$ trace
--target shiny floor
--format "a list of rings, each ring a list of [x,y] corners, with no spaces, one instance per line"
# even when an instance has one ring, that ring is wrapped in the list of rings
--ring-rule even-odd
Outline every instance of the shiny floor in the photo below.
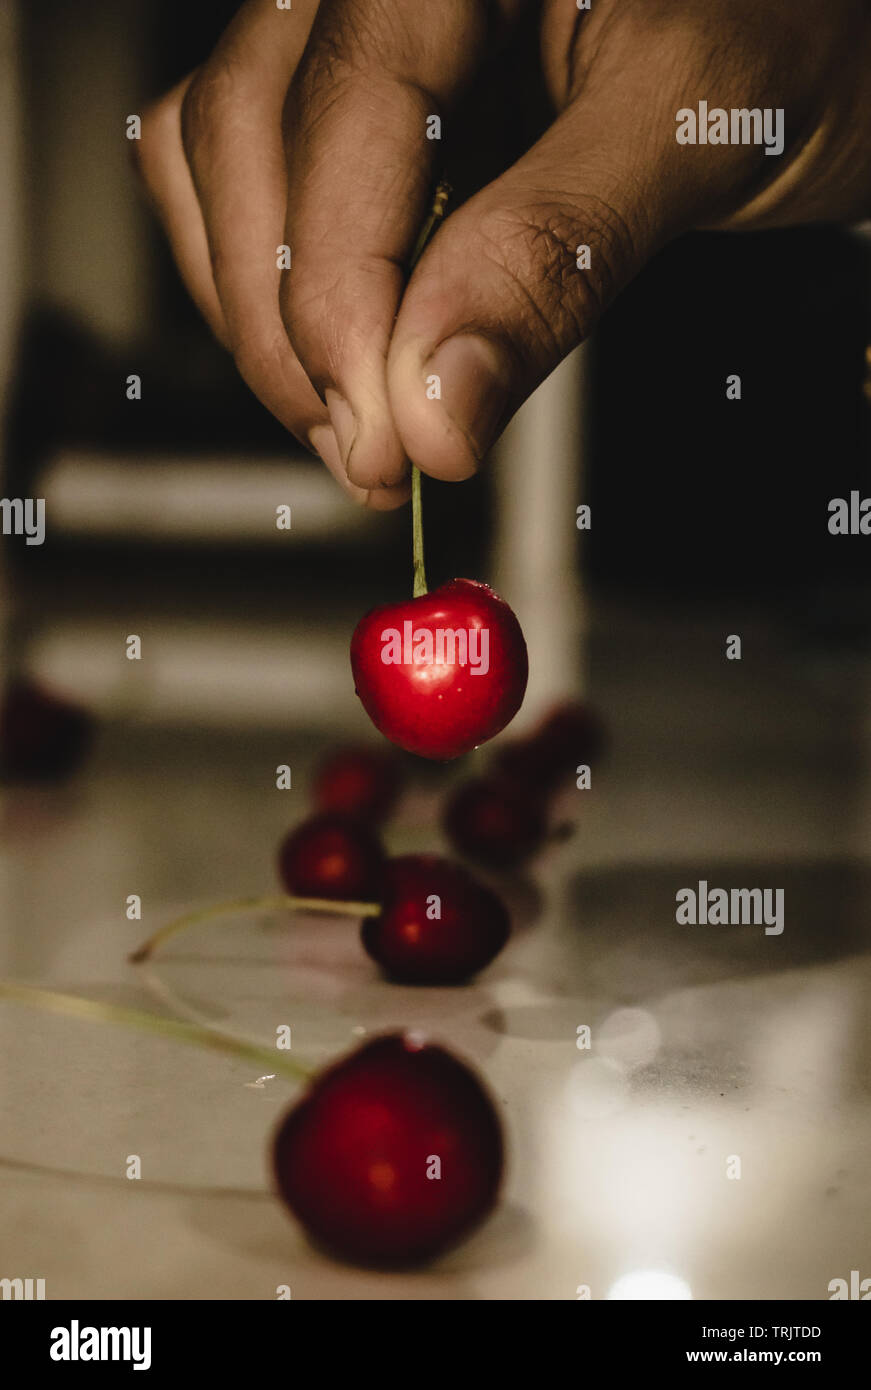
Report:
[[[510,1166],[504,1198],[494,1218],[463,1246],[417,1273],[353,1269],[312,1248],[268,1191],[267,1137],[292,1092],[282,1080],[259,1081],[256,1067],[158,1039],[0,1004],[0,1278],[44,1278],[47,1298],[274,1299],[282,1285],[297,1299],[829,1298],[832,1280],[871,1277],[871,912],[871,660],[798,642],[782,620],[705,608],[679,614],[616,607],[596,613],[593,696],[612,726],[613,751],[587,791],[566,791],[559,814],[577,822],[574,838],[550,848],[527,880],[502,884],[516,914],[516,935],[499,961],[462,989],[407,989],[382,982],[348,921],[243,915],[190,931],[143,968],[126,965],[126,951],[169,916],[216,899],[274,889],[273,852],[284,829],[307,812],[306,779],[315,741],[117,724],[107,729],[87,770],[64,791],[9,791],[0,816],[0,968],[5,975],[201,1021],[268,1045],[280,1024],[291,1024],[294,1051],[317,1062],[386,1027],[411,1026],[435,1036],[481,1069],[499,1103],[510,1140]],[[710,887],[783,889],[784,931],[766,935],[764,925],[680,925],[676,894],[705,880]],[[413,786],[387,838],[393,850],[438,847],[438,785]],[[292,761],[293,791],[275,790],[274,767]],[[742,634],[742,661],[725,660],[726,635]],[[127,895],[142,896],[142,922],[126,920]],[[341,736],[365,731],[352,707]],[[141,1180],[126,1177],[130,1155],[141,1158]]]

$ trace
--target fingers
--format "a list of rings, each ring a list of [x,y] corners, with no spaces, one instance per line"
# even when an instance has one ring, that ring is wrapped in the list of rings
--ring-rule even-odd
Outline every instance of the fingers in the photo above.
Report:
[[[391,507],[406,499],[408,456],[434,476],[459,479],[471,473],[518,406],[568,351],[587,336],[605,305],[665,239],[692,225],[768,225],[831,205],[832,180],[845,210],[867,194],[865,146],[855,175],[856,141],[839,139],[867,46],[829,24],[811,50],[804,41],[817,0],[780,0],[776,43],[751,0],[605,0],[587,15],[560,3],[545,7],[545,72],[562,116],[522,160],[448,219],[402,294],[408,257],[430,196],[441,147],[437,122],[447,121],[491,43],[495,23],[511,23],[525,0],[391,0],[298,0],[286,11],[270,0],[247,0],[208,63],[144,116],[138,159],[188,287],[217,336],[232,349],[244,379],[273,413],[319,453],[350,495],[369,506]],[[677,145],[674,112],[708,96],[714,83],[719,100],[742,107],[763,95],[790,109],[794,130],[780,173],[754,149]],[[830,73],[855,49],[841,105],[832,102]],[[867,38],[867,15],[855,7],[855,39]]]
[[[314,423],[326,424],[326,414],[287,341],[278,308],[278,247],[282,241],[286,199],[281,114],[287,86],[306,42],[316,0],[298,0],[292,11],[279,11],[272,0],[250,0],[240,10],[207,63],[145,112],[136,163],[164,226],[185,285],[216,336],[233,353],[242,376],[264,404],[305,443]]]
[[[219,339],[234,355],[241,374],[262,403],[319,456],[347,494],[357,503],[377,509],[399,506],[408,496],[406,484],[373,493],[350,483],[325,407],[318,398],[287,339],[278,304],[280,247],[284,240],[286,177],[281,119],[286,90],[307,38],[316,5],[313,0],[298,0],[292,11],[278,11],[272,0],[248,0],[209,61],[145,113],[137,165],[166,230],[182,277],[193,299]]]
[[[231,349],[241,374],[261,402],[291,431],[306,443],[314,426],[326,424],[326,414],[286,337],[277,302],[281,270],[286,187],[281,115],[286,90],[305,45],[315,8],[314,0],[298,0],[292,10],[279,10],[272,0],[248,0],[206,64],[197,73],[185,92],[181,115],[181,138],[202,214],[212,273]]]
[[[285,238],[293,253],[292,271],[281,282],[281,308],[287,331],[311,380],[325,400],[347,474],[353,484],[366,490],[404,487],[408,468],[405,451],[394,427],[387,398],[386,357],[410,253],[430,199],[439,141],[427,139],[428,117],[446,119],[460,91],[470,79],[487,35],[489,5],[480,0],[442,0],[425,8],[416,0],[327,0],[317,15],[308,48],[292,87],[286,115],[289,194]]]
[[[388,367],[390,403],[399,436],[409,457],[425,472],[448,481],[470,477],[518,407],[569,351],[588,336],[606,305],[652,253],[664,235],[664,225],[646,196],[656,192],[608,159],[582,154],[590,138],[584,112],[566,112],[527,155],[503,176],[450,215],[416,269],[403,298],[390,349]]]
[[[334,431],[329,424],[319,424],[310,429],[309,444],[321,458],[328,470],[343,490],[354,502],[371,510],[391,510],[405,503],[410,495],[410,483],[391,488],[383,488],[372,490],[357,487],[350,482],[344,467]]]
[[[184,96],[194,75],[190,75],[144,113],[140,140],[131,144],[136,166],[166,232],[174,258],[184,283],[198,309],[220,342],[229,348],[229,335],[212,274],[205,226],[181,140],[181,110]]]
[[[675,114],[698,87],[703,95],[715,60],[718,91],[733,85],[746,101],[747,76],[741,47],[731,70],[718,49],[713,58],[706,26],[673,22],[674,6],[646,4],[593,11],[581,26],[564,93],[569,104],[534,147],[508,171],[448,217],[409,282],[396,323],[388,359],[389,396],[397,431],[408,456],[424,471],[445,480],[469,477],[519,406],[567,353],[589,336],[604,308],[664,242],[718,208],[731,206],[767,162],[757,149],[724,149],[715,161],[675,140]]]

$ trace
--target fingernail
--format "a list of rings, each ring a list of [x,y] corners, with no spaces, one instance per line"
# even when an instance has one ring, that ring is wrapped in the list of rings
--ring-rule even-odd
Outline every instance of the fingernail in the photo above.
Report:
[[[367,505],[369,493],[353,485],[348,478],[342,460],[335,432],[330,425],[316,425],[309,431],[308,438],[309,445],[320,457],[332,475],[350,497],[360,505]]]
[[[357,430],[356,420],[350,406],[339,393],[332,389],[326,389],[325,398],[332,426],[336,437],[343,466],[347,472],[349,458]]]
[[[487,339],[471,334],[458,334],[442,343],[424,367],[424,377],[438,376],[441,405],[451,420],[465,436],[479,461],[491,445],[507,406],[509,374],[503,355]]]
[[[336,438],[333,430],[327,423],[313,427],[308,434],[308,444],[320,457],[323,462],[331,465],[341,462]]]

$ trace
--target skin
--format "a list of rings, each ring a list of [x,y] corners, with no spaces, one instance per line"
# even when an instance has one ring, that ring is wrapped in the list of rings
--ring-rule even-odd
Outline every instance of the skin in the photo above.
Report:
[[[409,459],[433,477],[456,481],[472,474],[513,413],[560,360],[587,337],[610,300],[666,241],[696,228],[754,229],[871,217],[871,7],[863,0],[594,0],[588,13],[569,0],[538,2],[540,49],[524,59],[543,76],[555,112],[552,122],[519,160],[457,208],[436,235],[409,280],[404,270],[431,199],[442,147],[425,136],[427,116],[438,113],[446,127],[497,46],[528,11],[527,0],[294,0],[291,11],[278,10],[274,0],[247,0],[205,64],[144,113],[138,165],[194,301],[258,398],[295,436],[315,450],[351,497],[369,507],[388,509],[407,500]],[[702,101],[714,107],[783,107],[787,147],[778,159],[756,146],[677,145],[675,114]],[[292,270],[276,269],[276,246],[292,247]],[[576,246],[591,246],[591,270],[576,269]],[[440,375],[442,400],[427,399],[426,377]]]

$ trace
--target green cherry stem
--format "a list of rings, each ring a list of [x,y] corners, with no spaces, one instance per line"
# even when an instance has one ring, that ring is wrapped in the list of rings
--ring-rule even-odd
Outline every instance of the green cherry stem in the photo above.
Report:
[[[412,465],[412,529],[413,551],[413,599],[426,595],[428,591],[425,569],[421,491],[421,475],[417,465]]]
[[[412,530],[413,552],[413,598],[419,598],[428,592],[425,570],[421,486],[421,475],[416,465],[412,465]],[[432,207],[422,227],[409,263],[409,275],[415,267],[430,239],[444,218],[451,189],[443,180],[437,187]]]
[[[140,963],[150,958],[157,947],[171,937],[191,926],[225,915],[245,910],[272,911],[276,910],[311,911],[362,917],[377,916],[381,911],[381,905],[375,903],[286,896],[246,897],[228,900],[188,913],[171,921],[159,929],[141,945],[128,956],[130,963]]]
[[[279,1074],[296,1082],[309,1080],[316,1070],[313,1066],[294,1061],[274,1049],[268,1049],[191,1023],[23,984],[13,981],[0,980],[0,997],[48,1012],[89,1021],[118,1024],[206,1049],[224,1053],[254,1064],[272,1074]]]
[[[438,185],[434,194],[432,206],[425,221],[422,226],[409,262],[409,274],[414,269],[429,241],[446,214],[447,205],[452,189],[446,181],[442,180]]]

